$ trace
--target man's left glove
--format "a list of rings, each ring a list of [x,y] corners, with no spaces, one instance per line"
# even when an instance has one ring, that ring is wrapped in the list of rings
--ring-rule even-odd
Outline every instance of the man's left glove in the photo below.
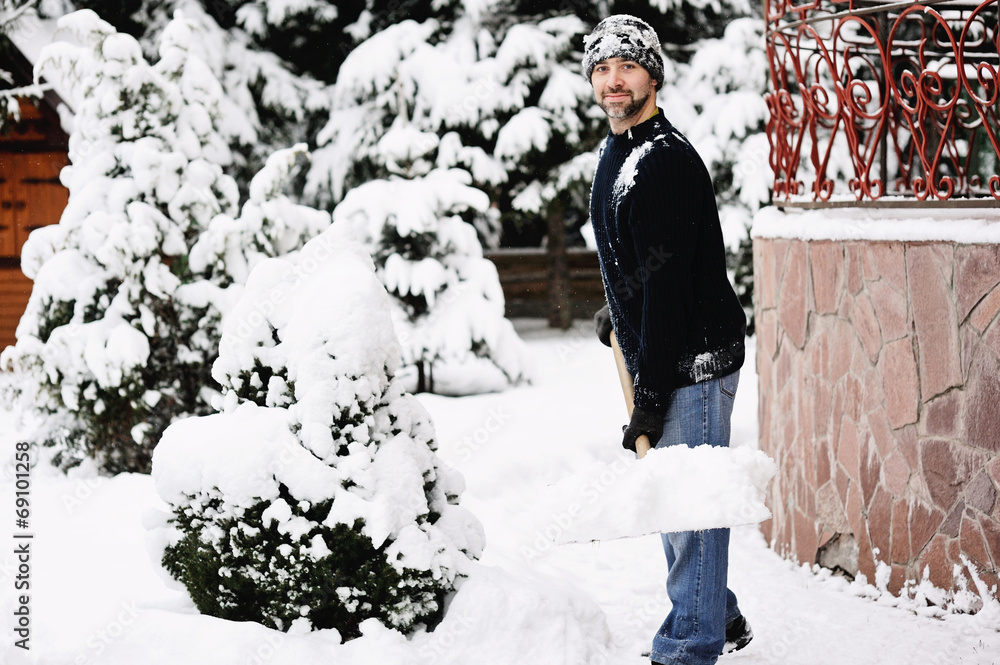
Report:
[[[606,346],[611,347],[610,336],[613,329],[610,317],[609,307],[606,303],[601,309],[596,312],[594,317],[595,331],[601,342]]]
[[[649,438],[650,446],[655,447],[663,433],[664,419],[665,413],[648,411],[639,407],[634,407],[629,425],[624,430],[624,435],[622,445],[626,449],[636,453],[636,441],[639,436],[645,435]]]

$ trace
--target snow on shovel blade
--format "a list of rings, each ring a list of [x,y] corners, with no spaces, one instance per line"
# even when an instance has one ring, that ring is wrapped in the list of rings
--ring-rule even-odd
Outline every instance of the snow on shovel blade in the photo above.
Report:
[[[541,500],[560,528],[545,531],[556,544],[584,542],[642,536],[647,534],[729,527],[757,523],[772,516],[763,501],[767,484],[777,471],[777,464],[762,451],[745,448],[722,448],[703,445],[694,448],[675,446],[652,450],[641,460],[621,458],[612,464],[597,462],[586,470],[546,488]]]

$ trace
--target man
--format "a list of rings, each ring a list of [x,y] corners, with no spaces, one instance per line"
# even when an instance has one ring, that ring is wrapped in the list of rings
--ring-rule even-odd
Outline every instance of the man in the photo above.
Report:
[[[634,451],[637,437],[646,434],[654,447],[677,445],[729,446],[732,405],[744,356],[746,317],[726,273],[725,252],[713,186],[705,165],[690,143],[670,124],[656,104],[656,92],[664,81],[659,39],[651,26],[636,17],[621,15],[605,18],[585,40],[584,70],[593,87],[596,100],[609,118],[611,131],[605,141],[593,182],[590,208],[608,305],[595,317],[600,338],[608,346],[612,327],[634,384],[634,408],[622,445]],[[753,636],[727,584],[729,529],[662,534],[668,566],[667,591],[673,607],[652,641],[651,661],[663,665],[712,665],[720,654],[744,647]]]

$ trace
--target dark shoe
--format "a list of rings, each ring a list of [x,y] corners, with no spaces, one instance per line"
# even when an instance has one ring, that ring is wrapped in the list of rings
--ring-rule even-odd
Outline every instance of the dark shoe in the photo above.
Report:
[[[725,642],[722,653],[724,655],[744,648],[753,639],[753,632],[744,616],[742,614],[726,625],[725,636]]]

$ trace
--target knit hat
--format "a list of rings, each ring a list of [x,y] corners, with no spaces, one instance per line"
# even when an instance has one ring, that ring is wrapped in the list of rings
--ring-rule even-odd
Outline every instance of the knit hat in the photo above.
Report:
[[[615,57],[634,61],[646,69],[650,75],[661,86],[663,82],[664,70],[663,60],[660,54],[661,44],[655,31],[647,22],[630,15],[621,14],[607,17],[597,25],[592,34],[584,38],[585,51],[583,66],[586,77],[590,80],[593,70],[598,62]]]

